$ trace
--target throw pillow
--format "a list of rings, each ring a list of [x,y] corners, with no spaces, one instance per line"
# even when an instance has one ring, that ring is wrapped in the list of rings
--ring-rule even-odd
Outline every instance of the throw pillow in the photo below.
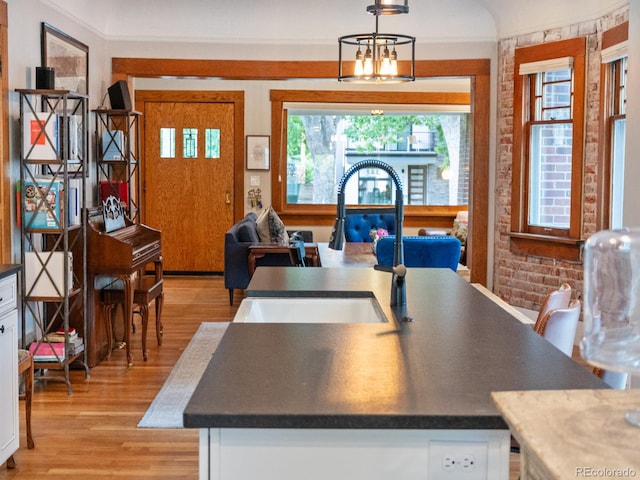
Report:
[[[269,225],[271,238],[271,242],[286,245],[289,241],[289,237],[284,224],[275,211],[272,207],[270,207],[268,216],[269,220]]]
[[[451,235],[457,238],[461,241],[462,245],[465,245],[468,233],[468,224],[459,220],[454,220],[453,229],[452,227]]]
[[[264,209],[257,219],[257,228],[260,242],[265,243],[289,244],[289,237],[285,226],[273,208],[272,206]]]
[[[264,209],[260,214],[256,220],[259,239],[260,243],[271,243],[271,234],[269,224],[269,211],[271,207]]]

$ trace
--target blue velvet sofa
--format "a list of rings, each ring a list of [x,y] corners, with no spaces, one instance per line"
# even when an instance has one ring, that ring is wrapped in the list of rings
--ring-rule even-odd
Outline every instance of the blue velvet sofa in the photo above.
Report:
[[[233,305],[233,289],[247,289],[250,279],[248,260],[250,246],[260,243],[257,224],[257,215],[251,211],[236,223],[225,233],[224,254],[224,283],[229,292],[230,305]],[[256,260],[256,266],[291,266],[291,260],[288,253],[272,253]],[[290,237],[295,233],[299,233],[305,243],[313,242],[313,236],[311,231],[302,231],[296,232],[288,231]]]
[[[449,268],[455,272],[459,264],[461,249],[461,242],[456,237],[448,236],[403,236],[404,252],[404,263],[406,267]],[[376,249],[376,253],[378,264],[386,266],[393,265],[394,248],[395,236],[389,236],[381,239],[377,242]]]
[[[348,242],[373,242],[369,234],[372,229],[384,228],[391,235],[395,235],[395,213],[389,213],[375,212],[375,210],[358,212],[356,208],[356,212],[351,212],[347,211],[345,219],[345,240]]]

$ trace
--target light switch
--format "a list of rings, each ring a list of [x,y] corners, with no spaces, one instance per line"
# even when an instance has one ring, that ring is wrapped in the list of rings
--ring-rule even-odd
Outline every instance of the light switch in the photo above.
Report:
[[[255,187],[260,186],[260,177],[258,176],[251,176],[250,179],[250,185]]]

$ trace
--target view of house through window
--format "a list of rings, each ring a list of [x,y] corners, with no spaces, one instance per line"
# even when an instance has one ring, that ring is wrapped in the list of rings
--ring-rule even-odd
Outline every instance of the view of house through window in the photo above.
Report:
[[[344,173],[354,164],[361,160],[373,158],[386,162],[395,169],[402,181],[405,205],[468,205],[470,132],[468,107],[461,111],[415,112],[390,112],[370,109],[361,111],[314,108],[289,108],[287,116],[287,204],[336,204],[337,186]],[[358,172],[347,184],[345,193],[348,205],[386,205],[395,203],[395,189],[391,179],[384,171],[376,169],[365,169]]]

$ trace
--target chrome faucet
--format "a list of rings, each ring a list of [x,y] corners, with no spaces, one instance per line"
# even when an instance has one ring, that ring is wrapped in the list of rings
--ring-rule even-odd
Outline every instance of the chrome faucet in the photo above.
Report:
[[[404,280],[406,273],[406,268],[404,264],[404,250],[402,236],[402,225],[404,216],[402,183],[396,171],[387,163],[374,159],[369,159],[358,162],[349,168],[340,181],[337,196],[337,215],[332,233],[329,242],[329,248],[342,251],[344,243],[344,227],[346,215],[345,186],[349,179],[360,169],[377,168],[386,172],[392,179],[396,187],[395,206],[395,234],[393,267],[387,267],[376,265],[373,269],[392,272],[391,297],[390,306],[406,306],[406,285]]]

